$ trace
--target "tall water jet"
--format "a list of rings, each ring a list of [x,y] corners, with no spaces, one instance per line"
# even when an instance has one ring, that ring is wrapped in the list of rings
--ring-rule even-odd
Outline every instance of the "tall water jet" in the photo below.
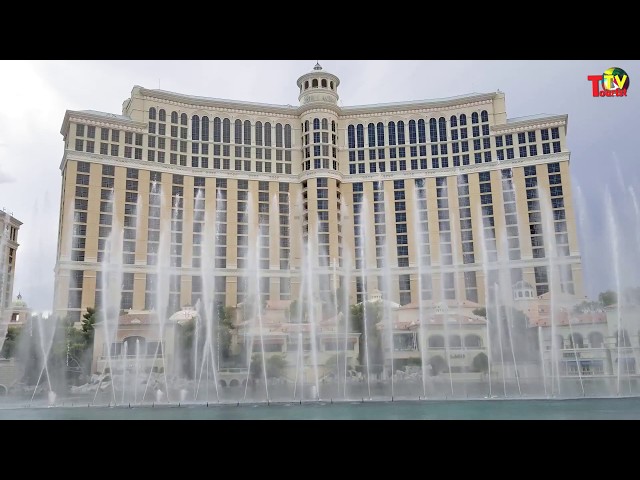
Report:
[[[349,290],[351,286],[352,266],[351,253],[349,249],[343,249],[343,254],[344,276],[342,293],[343,297],[342,301],[343,311],[344,333],[344,366],[343,389],[343,397],[347,399],[347,387],[348,361],[347,357],[349,349],[348,346],[349,338],[349,328],[351,320],[349,298]]]
[[[617,294],[616,311],[616,330],[617,352],[617,374],[616,391],[618,396],[621,393],[620,388],[621,377],[622,351],[623,343],[626,347],[626,338],[625,331],[622,324],[621,305],[623,296],[621,291],[619,247],[615,218],[615,212],[611,195],[608,187],[605,192],[605,211],[607,212],[608,222],[609,237],[612,247],[612,259],[616,289]],[[624,357],[626,367],[626,357]]]
[[[134,390],[134,404],[137,404],[138,400],[137,399],[138,388],[139,378],[140,353],[140,340],[138,337],[136,340],[136,348],[135,367],[136,377],[135,375]]]
[[[511,291],[511,285],[508,268],[508,246],[506,234],[506,229],[501,229],[501,248],[504,258],[503,262],[499,262],[498,267],[498,272],[500,284],[500,291],[502,298],[502,304],[504,305],[506,320],[506,326],[513,363],[513,368],[519,395],[522,396],[518,367],[515,352],[516,349],[514,344],[512,331],[513,329],[513,313],[510,301],[512,297]]]
[[[428,237],[428,231],[423,226],[423,219],[420,215],[427,215],[426,204],[426,192],[424,186],[425,179],[421,179],[420,184],[416,179],[414,194],[412,197],[413,211],[413,218],[414,244],[417,250],[418,284],[419,344],[421,360],[421,365],[423,396],[427,397],[427,361],[428,353],[427,349],[428,345],[425,317],[423,292],[425,289],[424,281],[426,268],[425,261],[425,257],[423,245]],[[431,274],[429,271],[429,276],[431,279]]]
[[[367,199],[362,203],[361,218],[361,229],[360,233],[361,245],[361,263],[360,268],[361,290],[361,303],[363,311],[363,321],[365,356],[366,375],[368,396],[371,400],[370,370],[368,328],[367,295],[367,250],[366,246],[368,239],[368,224],[369,220],[368,203]]]
[[[482,212],[481,205],[477,205],[477,217],[480,222],[479,230],[480,234],[480,250],[482,254],[482,269],[484,277],[484,288],[486,324],[487,351],[488,363],[489,391],[489,397],[493,397],[492,390],[492,369],[493,355],[491,337],[491,325],[489,320],[491,309],[490,310],[491,300],[490,289],[491,285],[490,281],[489,262],[488,252],[482,219]],[[504,368],[502,371],[504,382]]]
[[[204,199],[203,190],[199,189],[195,200],[197,209],[205,211],[205,225],[202,245],[200,269],[200,275],[202,286],[200,308],[195,309],[201,313],[196,318],[196,335],[200,328],[204,329],[205,338],[199,375],[198,372],[197,353],[199,349],[199,340],[197,334],[194,350],[196,360],[194,364],[194,379],[195,391],[194,398],[197,399],[205,364],[208,370],[209,357],[211,360],[217,399],[219,400],[217,373],[219,366],[215,353],[220,354],[220,345],[214,346],[213,335],[219,333],[221,318],[220,320],[215,304],[215,258],[220,227],[219,219],[223,200],[221,190],[216,189],[216,206],[214,212],[206,212]],[[208,389],[209,376],[207,369],[206,384]]]
[[[143,402],[146,395],[147,389],[150,383],[151,376],[156,369],[155,365],[159,354],[162,355],[163,370],[165,379],[165,387],[167,390],[167,402],[169,402],[169,394],[168,385],[166,379],[165,351],[164,338],[166,317],[168,312],[170,292],[171,258],[171,240],[175,239],[171,231],[175,225],[180,196],[176,196],[175,203],[171,205],[171,215],[168,219],[163,214],[160,226],[159,242],[156,266],[155,311],[156,311],[158,326],[158,340],[143,397]],[[165,196],[161,185],[154,184],[152,187],[152,192],[160,196],[161,213],[165,210]]]
[[[113,358],[114,354],[121,356],[117,351],[111,352],[112,346],[116,346],[115,342],[117,334],[121,302],[122,282],[123,275],[122,268],[122,257],[123,231],[118,222],[118,215],[115,210],[114,191],[112,190],[108,199],[113,209],[113,221],[111,230],[105,244],[104,256],[101,265],[101,274],[102,288],[101,297],[104,314],[105,346],[108,367],[111,378],[111,387],[113,398],[113,402],[117,405]]]
[[[383,298],[383,311],[385,327],[389,334],[389,347],[390,371],[389,369],[391,384],[391,398],[395,397],[394,373],[395,375],[394,364],[394,324],[390,307],[391,287],[391,255],[389,243],[390,236],[386,231],[387,223],[387,214],[385,213],[385,232],[383,264],[383,285],[386,298]],[[384,206],[386,212],[392,212],[393,210],[388,196],[385,196]]]
[[[541,211],[545,252],[546,257],[548,261],[547,270],[547,275],[550,304],[550,309],[549,313],[550,317],[552,342],[552,369],[555,368],[557,385],[559,396],[561,392],[560,369],[560,350],[564,349],[564,345],[558,345],[557,330],[557,323],[556,314],[558,310],[557,305],[557,297],[558,287],[563,291],[562,279],[558,286],[557,268],[555,233],[553,222],[552,208],[549,194],[539,188],[537,188],[538,196],[541,201]],[[577,365],[578,369],[581,367]]]
[[[126,381],[127,362],[128,348],[128,342],[124,342],[123,346],[122,367],[122,396],[121,403],[123,404],[125,403]]]
[[[307,299],[308,305],[307,314],[310,325],[311,341],[311,350],[314,378],[315,393],[314,400],[320,399],[320,389],[318,368],[317,341],[317,320],[316,312],[317,308],[320,304],[320,299],[314,295],[313,274],[314,270],[313,259],[317,257],[317,252],[314,252],[312,246],[312,238],[315,238],[314,232],[309,231],[309,239],[307,243],[307,253],[306,262],[307,268],[306,272],[307,280],[306,286],[307,290]]]

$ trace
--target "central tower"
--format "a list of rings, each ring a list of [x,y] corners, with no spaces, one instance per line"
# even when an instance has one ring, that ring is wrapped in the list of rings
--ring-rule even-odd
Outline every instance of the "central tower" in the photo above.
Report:
[[[337,288],[336,279],[331,277],[331,267],[340,263],[342,238],[340,230],[341,218],[341,178],[338,152],[339,118],[340,108],[337,104],[339,98],[337,88],[340,82],[336,76],[323,70],[318,62],[311,72],[305,74],[298,78],[301,130],[301,144],[302,227],[304,240],[318,249],[313,255],[312,261],[319,270],[318,283],[321,294],[328,294]]]

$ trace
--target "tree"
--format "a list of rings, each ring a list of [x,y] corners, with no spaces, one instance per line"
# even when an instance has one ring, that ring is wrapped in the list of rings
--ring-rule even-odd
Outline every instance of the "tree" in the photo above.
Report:
[[[359,354],[358,361],[361,366],[366,366],[367,362],[366,354],[368,345],[368,359],[372,374],[379,374],[383,369],[383,362],[382,341],[380,332],[375,325],[381,321],[383,312],[380,304],[376,302],[362,302],[351,306],[351,318],[354,332],[360,333],[359,340]],[[366,320],[366,333],[365,330],[365,318]]]
[[[19,337],[21,332],[22,328],[18,326],[9,326],[6,334],[4,343],[0,352],[0,358],[11,358],[14,356]]]
[[[273,354],[266,358],[266,374],[267,378],[277,378],[282,377],[287,366],[287,362],[284,354]],[[258,352],[259,353],[253,353],[251,359],[250,373],[253,381],[263,378],[264,373],[263,371],[262,354]]]
[[[486,354],[481,352],[474,357],[472,363],[474,371],[478,372],[487,373],[489,365],[488,358]]]
[[[447,365],[445,359],[438,355],[431,358],[428,363],[431,367],[431,375],[436,376],[443,372],[447,370]]]
[[[613,291],[609,290],[600,293],[598,297],[599,301],[606,307],[617,303],[617,293]]]

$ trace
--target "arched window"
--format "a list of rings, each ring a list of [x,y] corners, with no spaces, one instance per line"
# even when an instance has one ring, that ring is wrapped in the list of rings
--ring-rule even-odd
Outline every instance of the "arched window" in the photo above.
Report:
[[[179,123],[178,122],[178,116],[177,112],[173,111],[171,114],[171,122],[175,124]]]
[[[604,339],[603,335],[599,332],[590,332],[588,336],[588,340],[591,348],[602,348],[604,345]]]
[[[213,141],[216,142],[220,142],[221,140],[221,120],[219,117],[215,117],[213,121]]]
[[[405,126],[403,121],[399,121],[397,122],[398,140],[398,145],[404,145],[405,143]]]
[[[337,122],[333,121],[331,123],[331,128],[332,132],[336,132],[336,123]]]
[[[309,131],[309,122],[307,119],[304,124],[304,131],[307,132]]]
[[[464,337],[464,343],[465,347],[477,348],[482,346],[482,341],[480,336],[473,334],[469,334]]]
[[[439,129],[440,139],[438,139],[442,142],[447,140],[446,125],[446,121],[444,117],[440,117],[438,121],[439,125]]]
[[[162,122],[166,122],[166,113],[164,109],[160,109],[159,112],[159,121]]]
[[[396,133],[395,122],[389,122],[388,127],[388,131],[389,145],[396,145]]]
[[[438,141],[437,136],[437,123],[435,118],[431,118],[429,122],[430,126],[430,141],[432,142],[436,142]]]
[[[431,335],[428,340],[428,344],[429,348],[443,348],[444,346],[444,337],[440,335]]]
[[[323,118],[322,121],[322,129],[324,130],[328,130],[328,120],[325,118]]]
[[[569,336],[569,340],[572,348],[584,348],[583,338],[581,334],[577,332],[575,332]]]
[[[317,79],[313,79],[312,82],[312,87],[317,88],[318,86],[318,81]]]
[[[333,81],[330,81],[330,89],[333,90],[334,88],[334,86]]]
[[[457,127],[457,119],[455,115],[450,117],[450,126],[453,127]]]
[[[235,121],[234,126],[235,138],[234,136],[235,142],[235,144],[238,145],[242,144],[242,121],[238,119],[238,120]]]
[[[320,120],[318,118],[314,118],[313,121],[313,126],[314,130],[319,130],[320,128]]]
[[[358,124],[356,128],[357,138],[357,147],[360,148],[364,148],[364,129],[363,124]]]
[[[226,117],[223,121],[223,143],[230,143],[230,120]]]
[[[283,131],[281,123],[277,123],[275,129],[275,136],[276,134],[275,141],[275,146],[281,148],[283,145]]]
[[[481,113],[481,121],[484,122],[488,122],[488,112],[485,110],[484,109]]]
[[[321,82],[321,86],[325,88],[327,87],[327,81],[326,79],[322,79]]]
[[[378,146],[383,146],[385,145],[384,134],[384,124],[380,121],[377,125],[377,134]]]
[[[449,336],[449,347],[457,348],[461,348],[462,344],[460,335],[455,334]]]
[[[209,141],[209,120],[207,116],[203,116],[201,119],[201,140],[204,141]]]
[[[257,121],[255,125],[255,137],[256,145],[262,145],[262,129],[263,127],[261,122]]]
[[[348,148],[352,149],[355,148],[355,129],[354,125],[349,125],[347,130],[348,134]]]
[[[477,112],[473,112],[472,115],[472,124],[477,124],[478,122],[478,114]]]
[[[421,143],[426,143],[426,130],[425,123],[424,119],[419,119],[418,124],[418,142]]]
[[[199,118],[197,115],[193,115],[192,118],[192,140],[199,140],[199,136],[200,124]]]
[[[373,147],[376,145],[375,140],[375,126],[373,123],[369,123],[371,124],[368,124],[368,145],[369,147]]]
[[[151,120],[155,120],[156,118],[156,109],[153,107],[152,106],[149,110],[149,119]]]
[[[251,145],[251,124],[249,120],[244,121],[244,144],[247,145]]]
[[[185,126],[189,125],[188,124],[188,118],[186,113],[182,113],[181,116],[181,124]]]
[[[309,88],[309,83],[310,82],[306,81],[305,80],[304,87],[305,90]]]
[[[285,148],[291,148],[292,146],[292,132],[291,125],[287,124],[286,124],[284,128],[285,146]]]
[[[410,120],[409,123],[409,143],[411,144],[415,144],[417,143],[417,139],[416,124],[415,120]]]
[[[465,114],[461,114],[459,120],[460,118],[460,126],[466,126],[467,124],[467,119]]]
[[[270,147],[272,146],[271,139],[271,124],[267,121],[264,126],[264,145]]]

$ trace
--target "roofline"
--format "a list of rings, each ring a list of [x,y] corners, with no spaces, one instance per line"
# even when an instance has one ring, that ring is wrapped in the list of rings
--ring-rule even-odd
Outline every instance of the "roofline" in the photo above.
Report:
[[[311,107],[307,105],[294,106],[263,103],[195,96],[162,90],[135,87],[141,96],[180,103],[194,106],[250,110],[267,113],[298,116]],[[502,92],[492,92],[488,93],[475,93],[439,99],[409,101],[340,107],[334,106],[339,116],[347,116],[361,114],[393,112],[399,110],[438,109],[463,105],[486,103],[504,95]]]
[[[558,114],[554,115],[549,115],[544,117],[526,118],[522,120],[514,119],[516,121],[509,121],[512,119],[507,119],[507,123],[494,125],[491,126],[492,131],[503,131],[515,129],[529,128],[535,126],[541,126],[547,124],[551,124],[564,125],[568,128],[568,114]]]
[[[139,87],[139,92],[142,96],[155,98],[198,106],[207,107],[236,109],[253,110],[270,113],[277,113],[289,115],[296,115],[300,107],[296,107],[289,105],[282,105],[254,102],[250,102],[209,97],[203,97],[177,93],[163,90],[147,89],[143,87]]]
[[[463,104],[485,103],[504,95],[502,92],[493,92],[489,93],[474,93],[457,96],[438,99],[426,100],[420,100],[364,105],[341,107],[342,115],[348,115],[391,112],[399,110],[438,109],[456,106]]]
[[[107,117],[84,111],[66,110],[60,130],[61,135],[66,136],[66,132],[68,128],[71,118],[72,117],[83,120],[92,120],[97,122],[114,124],[119,125],[146,129],[147,125],[144,123],[124,118],[120,115],[111,114],[107,112],[101,112],[111,116]]]

